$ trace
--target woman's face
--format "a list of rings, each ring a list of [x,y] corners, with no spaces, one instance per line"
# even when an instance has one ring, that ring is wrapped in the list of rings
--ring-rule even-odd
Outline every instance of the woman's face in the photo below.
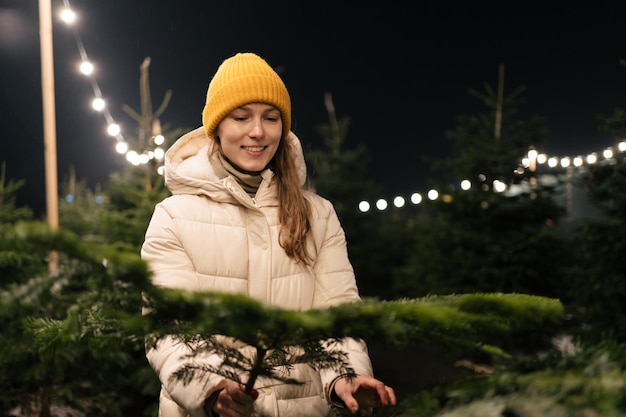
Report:
[[[233,110],[221,121],[217,128],[216,133],[220,140],[222,153],[231,163],[242,171],[251,172],[259,172],[265,169],[277,151],[282,133],[282,118],[279,110],[272,105],[261,103],[250,103]]]

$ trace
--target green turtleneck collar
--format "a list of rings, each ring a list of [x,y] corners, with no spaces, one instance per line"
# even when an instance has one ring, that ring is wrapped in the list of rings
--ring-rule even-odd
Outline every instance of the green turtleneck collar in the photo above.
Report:
[[[233,176],[242,187],[246,193],[253,197],[254,197],[263,179],[260,172],[256,173],[244,172],[239,169],[230,163],[227,158],[223,156],[219,151],[212,154],[209,159],[214,171],[218,177],[222,179],[227,177],[229,175]]]

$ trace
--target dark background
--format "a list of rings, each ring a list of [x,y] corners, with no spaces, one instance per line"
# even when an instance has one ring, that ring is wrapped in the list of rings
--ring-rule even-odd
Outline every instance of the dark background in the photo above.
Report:
[[[292,94],[294,130],[306,148],[319,147],[323,143],[313,127],[328,120],[324,104],[324,92],[332,92],[338,116],[349,116],[352,121],[346,147],[365,142],[375,161],[369,168],[370,177],[384,186],[386,197],[423,190],[432,174],[421,156],[445,156],[451,152],[443,134],[454,127],[456,116],[486,110],[480,102],[468,94],[468,88],[484,91],[484,82],[497,88],[499,64],[505,64],[505,94],[522,84],[527,88],[521,116],[538,115],[547,119],[551,135],[539,151],[558,156],[586,155],[616,144],[617,139],[597,131],[596,114],[610,115],[615,107],[626,105],[626,68],[618,62],[626,57],[623,14],[619,2],[572,3],[516,2],[499,5],[491,2],[376,2],[372,4],[323,1],[308,2],[242,1],[75,0],[70,3],[79,15],[76,33],[56,18],[62,0],[53,3],[58,166],[60,182],[66,180],[71,165],[78,176],[91,184],[104,183],[110,173],[128,163],[114,151],[114,139],[106,135],[103,115],[91,110],[92,84],[76,70],[80,59],[75,34],[79,35],[89,57],[96,65],[95,77],[111,113],[127,135],[135,135],[136,124],[120,109],[124,103],[139,111],[139,67],[145,57],[151,57],[150,80],[154,109],[160,104],[166,90],[173,90],[172,100],[161,120],[175,129],[199,127],[208,81],[222,60],[239,51],[257,52],[279,71]],[[40,209],[45,202],[38,7],[37,1],[0,0],[0,162],[5,161],[8,179],[25,179],[19,202]]]

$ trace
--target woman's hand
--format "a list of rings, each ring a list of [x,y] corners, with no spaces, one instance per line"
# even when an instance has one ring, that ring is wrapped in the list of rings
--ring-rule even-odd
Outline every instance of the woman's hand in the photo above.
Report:
[[[214,415],[219,415],[219,417],[247,417],[252,414],[254,401],[258,398],[258,391],[254,390],[249,394],[245,393],[241,384],[231,381],[229,381],[223,389],[218,394],[212,408]]]
[[[370,376],[364,375],[360,375],[351,379],[346,377],[342,377],[335,383],[334,390],[336,394],[344,403],[349,410],[354,414],[362,407],[379,407],[392,406],[396,404],[396,397],[393,388],[387,386],[382,382]]]

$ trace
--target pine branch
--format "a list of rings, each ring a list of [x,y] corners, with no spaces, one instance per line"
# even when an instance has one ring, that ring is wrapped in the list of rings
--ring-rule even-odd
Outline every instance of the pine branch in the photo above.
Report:
[[[392,301],[379,301],[375,299],[365,299],[359,303],[344,304],[330,308],[303,312],[289,311],[262,304],[243,295],[216,293],[190,293],[174,290],[163,290],[161,299],[152,307],[158,312],[150,319],[163,325],[164,334],[184,332],[190,334],[208,336],[212,333],[226,334],[251,345],[274,347],[281,345],[297,345],[303,341],[337,339],[347,336],[365,339],[378,338],[397,345],[419,342],[436,343],[440,341],[448,343],[452,341],[463,347],[468,345],[483,346],[483,337],[494,341],[514,331],[519,331],[550,322],[558,322],[562,314],[562,305],[558,300],[523,294],[470,294],[438,296]],[[167,321],[177,320],[176,325],[166,326]]]
[[[345,356],[336,343],[346,336],[368,340],[384,340],[397,345],[405,345],[418,342],[438,345],[449,351],[471,348],[502,357],[509,357],[499,346],[485,342],[489,340],[500,341],[509,334],[558,320],[562,314],[562,306],[558,300],[522,294],[468,294],[426,297],[419,299],[388,301],[365,299],[359,303],[344,304],[329,308],[302,312],[284,310],[266,305],[242,295],[215,292],[197,293],[164,289],[160,294],[161,298],[152,305],[153,310],[148,328],[152,329],[149,341],[153,344],[161,337],[172,334],[192,348],[189,360],[201,353],[216,353],[225,361],[220,369],[208,369],[196,364],[185,367],[175,376],[188,382],[190,372],[212,372],[248,385],[261,375],[287,383],[295,382],[283,378],[278,370],[289,370],[294,363],[305,363],[318,368],[328,368],[350,373]],[[221,339],[215,340],[213,334],[227,335],[257,349],[256,361],[241,355],[236,348],[229,348]],[[250,379],[242,382],[237,375],[248,374]],[[294,354],[302,345],[308,347],[300,354]]]
[[[417,343],[425,343],[449,352],[473,349],[506,358],[508,354],[498,345],[512,334],[559,322],[564,309],[558,300],[523,294],[462,294],[387,301],[372,299],[302,312],[282,309],[267,305],[243,295],[214,292],[189,292],[155,287],[150,282],[148,269],[135,253],[123,252],[119,248],[82,242],[77,236],[59,230],[54,232],[39,224],[22,224],[15,228],[17,237],[49,249],[55,249],[64,255],[64,265],[73,265],[73,272],[67,275],[64,282],[55,282],[59,287],[57,303],[66,307],[53,322],[33,320],[28,323],[41,352],[63,346],[75,346],[79,355],[86,346],[96,357],[114,343],[136,343],[144,339],[148,347],[155,345],[157,340],[166,336],[174,337],[191,347],[187,365],[178,370],[174,377],[187,381],[194,377],[214,373],[245,384],[250,391],[259,377],[270,378],[278,383],[301,384],[288,376],[295,364],[306,364],[316,369],[331,369],[353,375],[339,341],[346,337],[366,340],[375,340],[399,346]],[[196,360],[198,354],[219,354],[224,363],[219,367],[209,367]],[[256,353],[251,357],[245,356],[236,348],[244,343]],[[142,303],[151,313],[143,316],[138,312]]]

